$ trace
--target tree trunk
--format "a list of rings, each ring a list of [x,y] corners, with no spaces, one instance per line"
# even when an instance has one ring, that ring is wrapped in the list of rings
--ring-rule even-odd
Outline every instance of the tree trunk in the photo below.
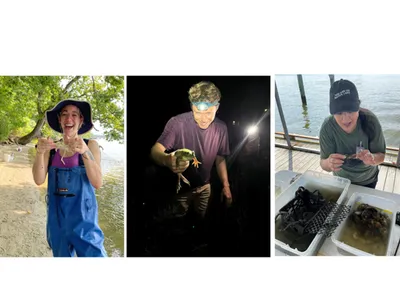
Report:
[[[31,132],[24,136],[16,139],[15,142],[21,145],[25,145],[31,142],[32,140],[32,139],[41,137],[41,129],[43,126],[45,122],[45,118],[43,116],[42,118],[38,120],[36,124],[34,129]]]

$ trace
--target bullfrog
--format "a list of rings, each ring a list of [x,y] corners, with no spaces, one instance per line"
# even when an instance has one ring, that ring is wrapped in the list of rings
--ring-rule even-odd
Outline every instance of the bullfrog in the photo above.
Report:
[[[189,161],[193,160],[192,166],[193,164],[197,169],[201,163],[201,162],[198,161],[196,157],[195,152],[189,149],[183,148],[184,149],[179,149],[174,152],[173,151],[173,155],[176,157],[176,165],[178,165],[180,161]],[[178,177],[177,189],[177,193],[178,193],[181,187],[180,181],[181,179],[187,184],[190,186],[190,182],[181,174],[183,173],[177,173]]]

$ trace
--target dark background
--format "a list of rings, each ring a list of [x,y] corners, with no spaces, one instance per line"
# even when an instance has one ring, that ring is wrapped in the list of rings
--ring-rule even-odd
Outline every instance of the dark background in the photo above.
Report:
[[[270,76],[127,76],[127,148],[128,152],[127,187],[127,256],[270,256],[270,116],[264,111],[270,108]],[[163,219],[163,206],[176,195],[176,176],[169,169],[156,166],[149,158],[151,148],[161,134],[168,120],[178,114],[190,111],[188,92],[192,85],[202,80],[211,81],[220,89],[222,95],[219,109],[216,116],[227,124],[229,133],[231,156],[228,160],[228,172],[233,198],[233,205],[228,209],[220,202],[221,184],[214,168],[211,179],[212,193],[206,218],[206,226],[199,230],[197,224],[187,223],[174,223]],[[244,146],[232,156],[239,143],[245,139],[247,126],[257,123],[264,114],[264,117],[259,125],[259,146],[249,147],[258,143],[247,138]]]

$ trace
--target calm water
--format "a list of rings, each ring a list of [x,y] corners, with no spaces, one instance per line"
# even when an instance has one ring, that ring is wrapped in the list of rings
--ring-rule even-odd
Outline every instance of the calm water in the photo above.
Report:
[[[105,235],[105,247],[109,256],[124,257],[124,223],[125,219],[124,214],[124,181],[125,149],[125,145],[117,142],[108,142],[102,139],[97,139],[99,145],[103,147],[102,152],[102,156],[103,186],[96,192],[99,208],[99,224]]]
[[[296,75],[276,75],[275,78],[284,114],[287,127],[289,132],[314,136],[318,136],[320,128],[325,117],[329,116],[329,94],[330,82],[328,74],[320,75],[303,75],[304,88],[307,100],[307,107],[303,108]],[[335,74],[335,80],[343,79],[347,79],[353,82],[357,88],[361,102],[361,106],[373,111],[378,117],[382,127],[387,146],[399,147],[400,143],[400,75],[351,75]],[[277,108],[275,110],[275,131],[283,131],[282,122]]]

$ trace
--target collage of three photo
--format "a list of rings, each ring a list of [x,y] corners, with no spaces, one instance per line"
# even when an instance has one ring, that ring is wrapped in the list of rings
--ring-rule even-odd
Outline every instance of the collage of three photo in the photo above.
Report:
[[[399,219],[397,215],[400,198],[396,177],[400,163],[396,107],[400,75],[305,74],[263,76],[0,76],[0,257],[260,257],[283,256],[396,256],[400,238]],[[377,90],[387,90],[383,98]]]

